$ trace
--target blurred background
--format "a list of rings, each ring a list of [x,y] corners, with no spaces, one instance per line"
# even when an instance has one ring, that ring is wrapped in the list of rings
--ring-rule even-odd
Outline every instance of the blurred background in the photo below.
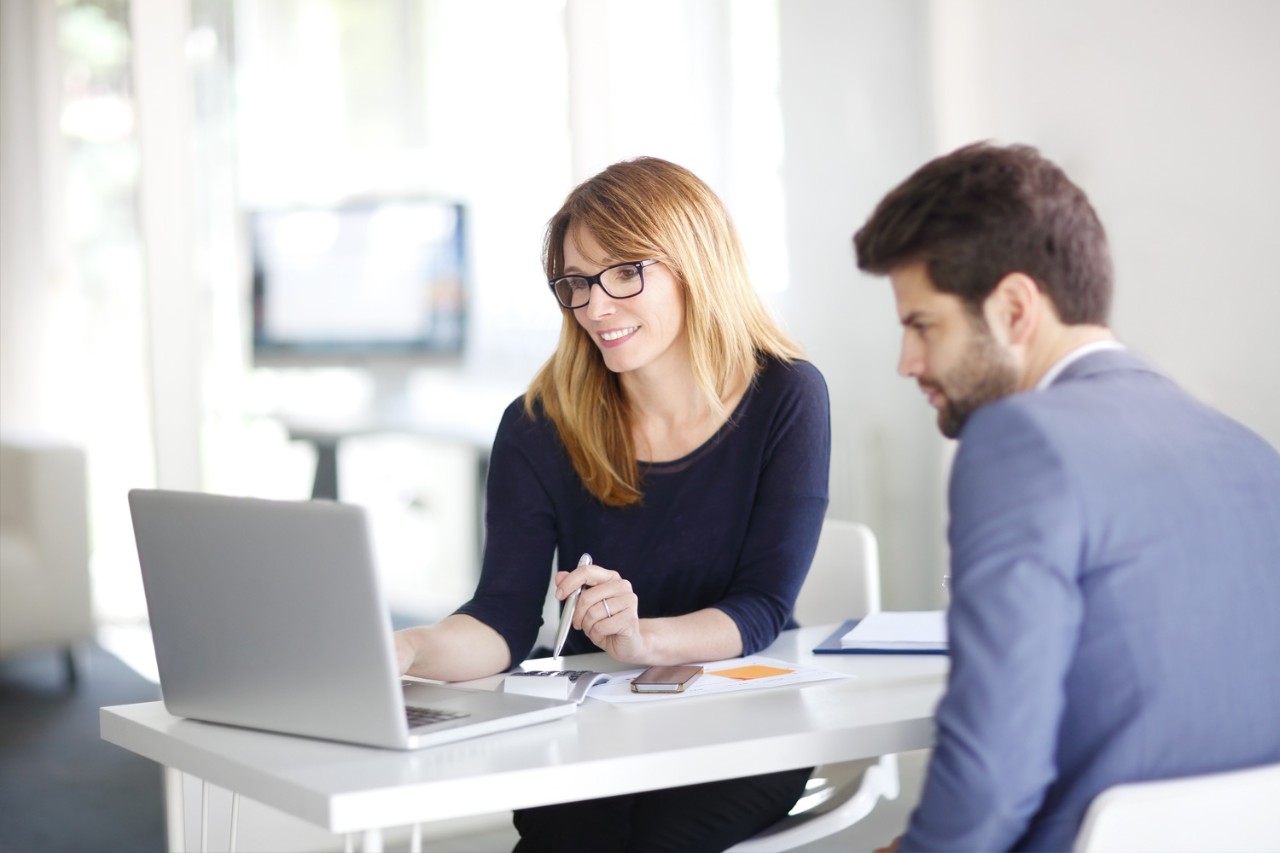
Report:
[[[825,374],[832,394],[834,439],[830,515],[867,522],[879,535],[887,608],[941,607],[946,559],[944,489],[950,452],[915,385],[895,375],[899,329],[888,284],[857,273],[849,240],[881,195],[927,159],[978,138],[1035,144],[1087,190],[1111,236],[1118,277],[1113,324],[1121,339],[1198,396],[1280,445],[1280,296],[1271,249],[1280,230],[1279,4],[1266,0],[238,0],[7,0],[0,4],[0,238],[0,420],[5,429],[64,437],[87,450],[93,608],[99,625],[139,624],[145,617],[125,493],[144,485],[287,498],[330,494],[371,507],[392,607],[417,619],[444,615],[468,596],[478,563],[477,505],[487,446],[501,412],[552,350],[561,320],[538,263],[544,224],[573,185],[622,157],[657,154],[692,168],[722,195],[742,231],[758,288]]]

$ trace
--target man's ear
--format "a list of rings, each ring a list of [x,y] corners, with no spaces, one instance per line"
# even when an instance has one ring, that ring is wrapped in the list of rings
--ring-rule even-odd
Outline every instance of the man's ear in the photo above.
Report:
[[[1030,341],[1044,319],[1043,312],[1052,310],[1035,280],[1022,272],[1012,272],[1002,278],[983,304],[984,315],[993,335],[1000,341],[1008,345],[1024,345]]]

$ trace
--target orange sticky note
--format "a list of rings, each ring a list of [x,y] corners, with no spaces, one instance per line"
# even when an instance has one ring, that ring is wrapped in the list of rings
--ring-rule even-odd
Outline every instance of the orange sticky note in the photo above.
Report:
[[[794,670],[756,664],[709,672],[708,674],[743,680],[788,674]]]

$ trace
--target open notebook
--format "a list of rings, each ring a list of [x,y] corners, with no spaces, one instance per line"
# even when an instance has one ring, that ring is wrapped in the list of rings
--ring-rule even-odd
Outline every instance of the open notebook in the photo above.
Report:
[[[848,620],[834,633],[812,650],[816,653],[878,654],[948,654],[948,644],[945,610],[931,611],[876,611],[858,620]]]
[[[367,517],[362,508],[328,501],[278,501],[137,488],[128,494],[164,702],[170,713],[199,720],[389,748],[419,748],[559,718],[576,711],[575,702],[409,681],[399,678],[389,614],[378,587]]]

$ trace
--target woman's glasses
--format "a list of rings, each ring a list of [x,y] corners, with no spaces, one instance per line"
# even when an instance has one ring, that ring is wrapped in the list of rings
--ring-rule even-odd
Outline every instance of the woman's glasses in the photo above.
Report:
[[[619,299],[634,297],[644,290],[644,268],[657,263],[657,259],[625,262],[609,266],[593,276],[572,275],[562,276],[549,281],[549,286],[559,303],[566,308],[575,309],[587,305],[590,299],[592,286],[598,284],[610,298]]]

